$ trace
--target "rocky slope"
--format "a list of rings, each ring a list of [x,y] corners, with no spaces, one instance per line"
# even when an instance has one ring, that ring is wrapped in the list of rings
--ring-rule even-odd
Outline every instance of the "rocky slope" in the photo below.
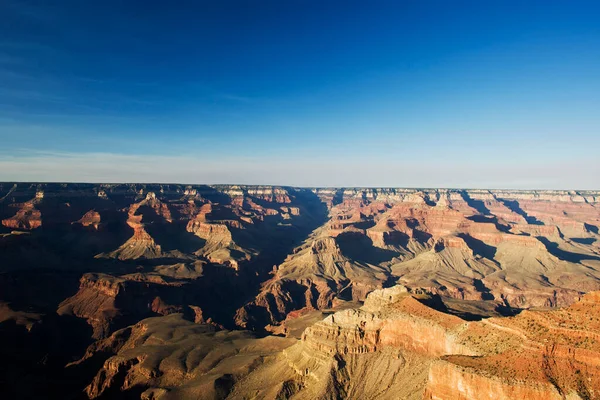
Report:
[[[455,385],[437,378],[448,375],[463,381],[459,387],[486,387],[520,397],[519,385],[490,367],[497,361],[489,351],[462,336],[463,331],[501,332],[510,344],[516,328],[501,324],[537,317],[536,307],[569,310],[584,294],[600,289],[600,192],[412,189],[316,188],[222,185],[0,183],[0,302],[5,317],[0,322],[0,335],[18,344],[3,351],[3,371],[18,365],[11,374],[32,380],[31,393],[82,390],[98,373],[100,356],[62,373],[62,366],[80,356],[82,348],[150,317],[179,319],[181,324],[203,324],[209,329],[247,329],[302,338],[298,344],[261,355],[262,359],[226,378],[226,385],[207,383],[230,396],[244,397],[241,387],[254,387],[258,397],[328,397],[359,397],[367,392],[384,399],[390,391],[407,398],[456,396]],[[564,365],[561,345],[538,349],[528,363],[545,372],[543,376],[514,370],[521,381],[540,383],[526,396],[576,393],[586,399],[577,377],[583,345],[573,344],[578,356]],[[392,306],[373,307],[367,295],[400,284],[407,289]],[[165,390],[165,396],[190,377],[180,371],[167,380],[127,387],[156,386]],[[104,380],[89,394],[101,395],[114,384]],[[55,333],[67,329],[74,335],[68,341]],[[10,379],[1,385],[14,397]],[[322,321],[323,313],[341,312]],[[39,337],[54,337],[35,346]],[[590,329],[582,318],[579,330]],[[51,365],[52,379],[45,378]],[[416,337],[431,338],[426,344]],[[373,370],[380,363],[388,368]]]
[[[84,358],[68,367],[74,369],[79,368],[101,353],[117,353],[105,361],[103,366],[86,388],[85,393],[91,398],[115,398],[121,395],[135,393],[137,397],[157,399],[166,397],[177,398],[212,399],[223,398],[228,394],[240,375],[242,376],[255,369],[272,355],[292,344],[293,340],[277,337],[257,338],[247,331],[217,331],[214,326],[205,324],[194,324],[181,318],[180,314],[144,320],[131,327],[116,332],[108,338],[98,342],[89,348]]]
[[[103,367],[86,390],[91,398],[134,390],[145,398],[167,399],[184,398],[264,398],[321,399],[338,398],[383,399],[431,399],[596,398],[600,385],[600,337],[595,332],[600,319],[600,294],[590,293],[570,307],[554,311],[526,311],[515,317],[488,319],[476,322],[469,322],[425,305],[437,297],[424,293],[411,293],[402,285],[370,293],[363,307],[335,313],[306,329],[300,340],[271,337],[258,339],[246,332],[215,332],[213,328],[183,321],[178,315],[146,320],[92,346],[80,364],[101,351],[116,354],[106,360]]]
[[[441,295],[462,299],[485,301],[500,301],[513,308],[568,305],[586,291],[600,289],[600,255],[597,228],[599,213],[597,193],[428,190],[362,189],[314,189],[315,193],[330,207],[328,221],[318,229],[280,265],[274,269],[272,279],[266,282],[258,296],[237,313],[237,323],[244,328],[282,322],[290,312],[329,308],[341,300],[362,300],[370,290],[397,282],[409,287],[424,288]],[[544,209],[546,214],[533,212],[531,217],[519,204],[530,210]]]

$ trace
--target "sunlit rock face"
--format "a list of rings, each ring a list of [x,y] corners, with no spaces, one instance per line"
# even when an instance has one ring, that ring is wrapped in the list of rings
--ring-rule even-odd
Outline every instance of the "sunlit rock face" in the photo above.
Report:
[[[162,399],[193,398],[204,391],[213,396],[217,388],[225,398],[286,398],[309,399],[330,397],[332,393],[345,398],[422,399],[553,398],[592,398],[600,387],[600,348],[594,330],[600,319],[597,292],[588,295],[570,307],[561,310],[525,312],[515,317],[496,318],[470,322],[424,305],[436,298],[430,294],[414,293],[401,285],[369,293],[363,307],[336,312],[307,327],[299,339],[271,337],[259,339],[248,332],[219,331],[214,326],[183,321],[180,314],[145,320],[91,346],[77,366],[102,353],[112,354],[85,391],[92,399],[118,390],[128,392],[137,389]],[[581,332],[588,332],[588,341],[581,341]],[[215,357],[222,361],[218,363],[209,363]],[[220,387],[225,377],[229,385]],[[570,328],[562,327],[567,320]]]
[[[202,393],[222,398],[489,398],[495,392],[499,398],[538,397],[594,398],[597,393],[596,290],[600,290],[600,196],[598,192],[358,188],[302,188],[240,185],[34,184],[0,184],[0,337],[16,346],[4,347],[3,362],[15,382],[25,376],[41,398],[45,381],[71,387],[92,397],[121,395],[148,398],[201,398]],[[185,341],[182,331],[196,339]]]
[[[8,228],[26,230],[32,230],[41,227],[42,223],[41,212],[35,208],[35,201],[27,202],[21,205],[15,215],[10,218],[2,219],[2,225]]]
[[[600,289],[598,282],[599,242],[598,232],[599,218],[596,192],[538,191],[368,189],[330,189],[312,189],[329,208],[329,220],[315,231],[282,263],[275,268],[273,278],[265,284],[257,298],[238,312],[238,323],[242,326],[276,324],[282,321],[290,311],[330,308],[338,297],[355,301],[364,300],[366,293],[392,281],[411,287],[421,287],[438,294],[468,300],[496,300],[519,308],[569,305],[586,291]]]

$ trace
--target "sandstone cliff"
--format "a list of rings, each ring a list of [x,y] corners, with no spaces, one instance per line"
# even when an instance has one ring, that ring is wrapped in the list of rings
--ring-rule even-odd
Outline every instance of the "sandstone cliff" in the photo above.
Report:
[[[112,396],[125,383],[127,395],[172,396],[204,392],[223,397],[370,398],[475,397],[496,391],[507,396],[554,396],[592,398],[597,393],[594,338],[585,332],[595,331],[593,296],[577,302],[587,293],[600,289],[600,193],[589,191],[526,191],[370,188],[303,188],[233,185],[0,183],[0,303],[7,305],[0,332],[16,345],[4,351],[4,366],[20,364],[18,353],[27,353],[33,362],[19,374],[40,383],[63,378],[62,385],[80,390],[91,382],[90,372],[99,376],[90,393]],[[209,323],[214,329],[244,327],[299,339],[244,367],[229,369],[226,356],[221,375],[206,380],[202,390],[180,384],[211,370],[177,369],[168,378],[145,381],[156,369],[139,368],[143,361],[121,364],[109,380],[102,378],[96,356],[84,362],[90,370],[73,378],[61,369],[91,339],[107,339],[116,331],[150,317],[178,315],[186,327]],[[45,337],[37,316],[57,327],[69,326],[75,338],[65,351],[50,347],[51,340],[32,346],[32,338]],[[104,347],[103,354],[117,354],[127,335],[122,330],[118,339]],[[515,361],[518,353],[530,354],[523,365]],[[119,384],[123,372],[132,369],[131,377]],[[400,283],[407,291],[384,289]],[[33,386],[42,394],[52,384]],[[143,351],[149,357],[161,344]]]
[[[214,332],[214,328],[196,327],[175,315],[143,321],[129,330],[126,342],[119,332],[90,350],[90,354],[107,348],[116,355],[108,359],[86,391],[92,398],[115,390],[143,392],[146,398],[168,399],[210,396],[229,399],[256,398],[331,399],[335,398],[370,399],[410,399],[565,398],[594,398],[600,387],[600,347],[595,329],[600,317],[598,294],[589,295],[569,308],[556,311],[533,311],[509,318],[493,318],[477,322],[469,322],[426,306],[423,302],[431,300],[431,295],[412,293],[404,287],[398,286],[369,293],[363,308],[338,312],[306,329],[300,340],[274,338],[256,339],[244,332]],[[210,351],[204,346],[210,335],[214,344]],[[228,354],[237,354],[234,362]],[[221,344],[226,337],[228,345]]]

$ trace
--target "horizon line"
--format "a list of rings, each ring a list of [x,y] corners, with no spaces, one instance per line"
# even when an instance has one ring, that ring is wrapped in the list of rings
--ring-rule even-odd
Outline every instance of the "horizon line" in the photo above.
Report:
[[[419,187],[397,186],[301,186],[278,184],[258,184],[236,183],[192,183],[170,182],[108,182],[76,181],[45,181],[0,181],[0,184],[18,184],[22,183],[29,184],[76,184],[99,185],[170,185],[193,186],[228,186],[251,187],[275,187],[288,188],[311,189],[391,189],[414,190],[418,191],[429,190],[439,190],[460,191],[473,190],[496,191],[505,191],[524,192],[531,191],[542,192],[546,191],[577,192],[600,192],[600,189],[562,189],[556,188],[550,189],[528,188],[528,189],[481,187]]]

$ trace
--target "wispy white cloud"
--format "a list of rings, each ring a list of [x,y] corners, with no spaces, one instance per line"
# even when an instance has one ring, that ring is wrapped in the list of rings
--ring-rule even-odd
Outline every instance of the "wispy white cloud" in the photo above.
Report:
[[[425,159],[419,164],[405,162],[395,159],[345,160],[338,158],[313,160],[280,156],[266,157],[220,157],[214,154],[204,154],[200,152],[195,155],[175,156],[130,155],[109,153],[29,152],[24,148],[13,155],[0,155],[0,181],[46,181],[101,182],[215,183],[267,184],[302,186],[348,186],[498,188],[545,189],[597,189],[596,178],[600,172],[600,165],[586,165],[582,163],[566,163],[547,165],[464,165],[458,162],[450,164]]]

